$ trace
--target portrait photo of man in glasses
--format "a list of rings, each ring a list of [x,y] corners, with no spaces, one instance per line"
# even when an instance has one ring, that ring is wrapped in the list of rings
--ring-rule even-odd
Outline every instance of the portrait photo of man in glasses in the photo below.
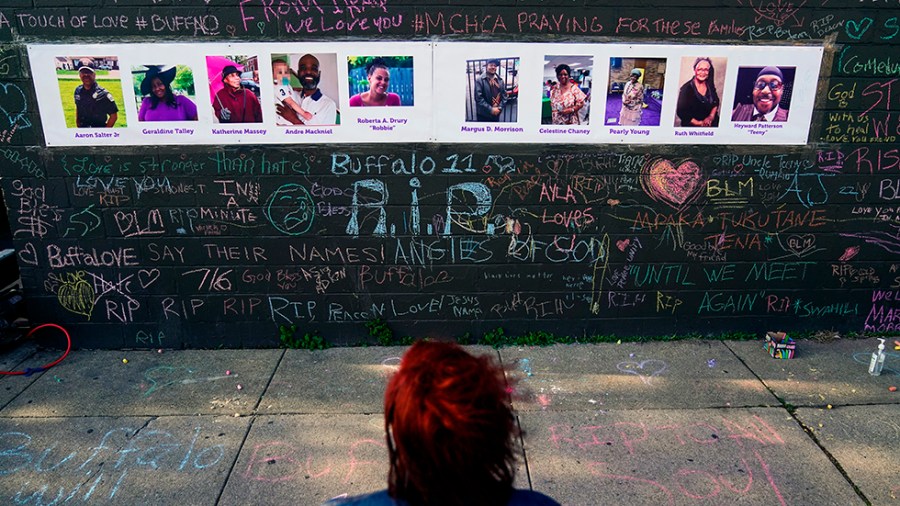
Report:
[[[735,122],[787,122],[789,114],[790,91],[795,69],[791,67],[766,66],[760,69],[743,67],[739,69],[738,80],[738,91],[746,89],[746,82],[751,80],[755,73],[755,78],[751,82],[749,98],[751,103],[740,103],[748,98],[746,94],[742,97],[740,93],[736,93],[735,104],[731,120]]]

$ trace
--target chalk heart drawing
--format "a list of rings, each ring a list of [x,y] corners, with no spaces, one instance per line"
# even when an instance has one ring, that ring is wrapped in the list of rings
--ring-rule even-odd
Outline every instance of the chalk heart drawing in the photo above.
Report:
[[[663,202],[675,209],[680,210],[696,198],[703,187],[702,172],[697,164],[689,160],[676,164],[670,160],[658,158],[652,161],[646,165],[642,175],[642,185],[646,193],[655,200]]]
[[[25,243],[24,247],[18,252],[19,260],[24,264],[29,265],[38,266],[38,255],[34,244],[30,243]]]
[[[95,303],[95,295],[93,287],[84,278],[85,274],[82,270],[76,273],[68,273],[67,277],[60,285],[57,292],[58,301],[63,308],[73,313],[86,316],[90,319]]]
[[[623,373],[632,374],[640,378],[643,383],[651,386],[653,378],[662,374],[668,369],[668,364],[660,360],[650,359],[639,362],[633,361],[625,361],[617,364],[617,369]]]
[[[619,249],[619,251],[624,252],[630,243],[630,239],[625,239],[623,240],[618,240],[616,243],[617,249]]]
[[[812,234],[804,234],[800,235],[792,235],[787,238],[787,247],[790,252],[799,257],[801,257],[805,254],[813,250],[815,246],[815,236]]]
[[[866,17],[858,22],[854,20],[848,20],[845,25],[845,29],[848,36],[853,39],[859,40],[871,26],[873,23],[873,19]]]
[[[146,289],[156,281],[160,277],[160,273],[159,269],[154,268],[152,269],[143,269],[138,272],[138,278],[142,289]]]
[[[27,112],[27,104],[25,95],[18,85],[11,83],[0,83],[0,117],[5,117],[9,127],[17,124],[21,127],[30,127],[31,125],[25,116]]]
[[[494,166],[495,167],[502,169],[515,166],[514,158],[500,155],[490,155],[485,163],[482,170],[486,173],[490,173]],[[504,173],[501,169],[500,175]]]
[[[748,0],[748,3],[753,9],[756,14],[755,20],[758,24],[762,19],[767,19],[773,22],[777,26],[782,26],[788,19],[793,17],[799,26],[800,22],[795,16],[799,11],[799,7],[802,7],[806,2],[801,2],[799,6],[795,6],[793,2],[786,2],[779,0],[777,2],[765,0],[759,0],[755,6],[753,0]],[[743,5],[742,1],[738,0],[739,4]]]

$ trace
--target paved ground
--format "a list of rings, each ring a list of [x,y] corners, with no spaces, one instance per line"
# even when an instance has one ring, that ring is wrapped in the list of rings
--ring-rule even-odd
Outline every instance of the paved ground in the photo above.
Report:
[[[495,354],[522,377],[516,405],[526,437],[517,485],[543,491],[566,505],[807,505],[900,504],[900,392],[890,393],[888,387],[900,384],[900,352],[891,351],[882,377],[868,376],[867,361],[875,340],[801,343],[797,359],[778,361],[767,356],[760,343],[697,341],[666,343],[552,346],[548,348],[471,348],[476,353]],[[384,488],[386,475],[381,399],[386,378],[397,366],[404,349],[373,347],[310,352],[295,350],[155,351],[79,351],[41,375],[1,377],[0,385],[0,504],[316,505],[329,498]],[[2,370],[39,366],[55,359],[54,354],[22,348],[0,359]]]

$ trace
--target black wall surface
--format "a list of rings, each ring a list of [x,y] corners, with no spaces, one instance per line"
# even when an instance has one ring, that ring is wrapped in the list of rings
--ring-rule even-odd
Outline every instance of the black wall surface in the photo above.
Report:
[[[64,323],[79,347],[226,347],[278,345],[279,325],[297,324],[300,333],[317,330],[335,345],[366,338],[365,322],[382,317],[399,335],[455,337],[504,327],[508,333],[539,330],[568,334],[660,335],[782,329],[892,332],[900,325],[900,45],[898,1],[812,0],[791,3],[736,0],[653,2],[568,1],[398,2],[391,0],[5,0],[0,13],[0,177],[32,321]],[[211,147],[45,148],[24,47],[26,43],[355,40],[459,40],[768,45],[819,42],[826,50],[808,145],[797,147],[459,145],[455,144]],[[701,172],[684,203],[653,199],[647,171],[657,163],[696,164]],[[307,233],[290,236],[288,223],[309,223]],[[287,194],[291,207],[269,204]]]

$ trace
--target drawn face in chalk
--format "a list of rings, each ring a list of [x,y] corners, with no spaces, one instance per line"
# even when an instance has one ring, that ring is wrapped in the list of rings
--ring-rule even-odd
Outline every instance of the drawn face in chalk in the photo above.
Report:
[[[307,189],[300,184],[285,184],[278,188],[269,198],[266,204],[265,213],[271,224],[279,231],[288,235],[301,235],[305,233],[311,228],[315,214],[315,205]]]

